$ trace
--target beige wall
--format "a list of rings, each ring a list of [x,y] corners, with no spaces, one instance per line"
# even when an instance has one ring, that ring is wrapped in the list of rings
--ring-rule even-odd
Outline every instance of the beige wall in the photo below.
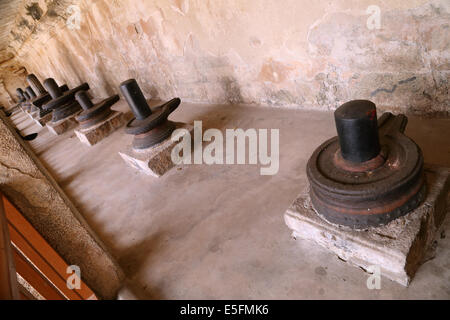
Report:
[[[0,104],[7,108],[10,106],[14,106],[18,101],[16,90],[19,87],[24,88],[28,85],[26,81],[26,77],[27,73],[25,68],[19,65],[15,61],[11,61],[11,64],[6,67],[0,68]]]
[[[98,0],[94,1],[65,1],[62,5],[46,7],[45,1],[39,1],[43,16],[37,22],[24,12],[23,17],[28,19],[33,31],[23,23],[16,30],[16,37],[12,44],[18,55],[18,61],[41,78],[53,77],[60,83],[67,82],[71,87],[87,80],[98,97],[117,92],[119,82],[135,76],[147,95],[164,99],[179,96],[185,101],[216,103],[238,102],[302,108],[330,109],[350,99],[367,98],[388,109],[426,113],[449,114],[448,82],[449,78],[449,29],[450,5],[448,0],[404,0],[400,1],[356,0],[166,0],[148,1],[140,0]],[[71,2],[79,4],[81,11],[80,30],[70,30],[65,23],[69,15],[65,10]],[[381,9],[381,30],[368,30],[366,9],[369,5],[378,5]]]

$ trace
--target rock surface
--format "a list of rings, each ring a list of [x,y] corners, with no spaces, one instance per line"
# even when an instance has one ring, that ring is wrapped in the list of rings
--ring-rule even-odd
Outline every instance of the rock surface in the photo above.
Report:
[[[78,126],[78,122],[75,119],[75,118],[79,112],[67,118],[60,120],[56,122],[51,121],[46,123],[46,125],[49,131],[53,134],[58,135],[62,134],[68,130],[77,126]]]
[[[88,146],[92,146],[99,142],[110,135],[110,134],[124,125],[129,121],[131,117],[131,113],[124,113],[115,111],[106,120],[90,128],[84,129],[79,129],[73,130],[81,142]]]
[[[130,144],[124,151],[119,152],[119,154],[128,165],[147,175],[150,175],[155,177],[159,177],[175,166],[172,160],[171,155],[172,150],[183,137],[185,133],[180,133],[172,139],[171,136],[157,145],[141,151],[134,151]],[[194,127],[191,125],[183,123],[176,123],[176,129],[186,129],[190,134],[192,140]]]

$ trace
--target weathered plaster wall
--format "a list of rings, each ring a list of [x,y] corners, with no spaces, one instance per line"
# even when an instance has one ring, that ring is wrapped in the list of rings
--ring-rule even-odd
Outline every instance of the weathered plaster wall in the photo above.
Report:
[[[124,276],[123,272],[86,223],[84,219],[59,187],[24,141],[20,139],[8,119],[0,112],[0,190],[19,208],[22,213],[38,231],[64,259],[67,263],[79,266],[83,280],[90,286],[99,297],[107,299],[114,299],[123,282]]]
[[[61,83],[76,85],[84,81],[89,82],[96,95],[105,95],[118,91],[118,83],[131,77],[136,77],[147,95],[164,99],[179,96],[186,101],[221,103],[252,103],[301,108],[332,109],[349,99],[369,98],[385,109],[449,115],[449,32],[450,2],[446,0],[338,0],[334,1],[322,0],[164,0],[146,1],[142,0],[46,1],[41,0],[23,10],[11,43],[19,62],[42,78],[53,76]],[[367,7],[376,4],[381,8],[381,28],[372,30],[367,27]],[[79,5],[81,21],[79,30],[67,28],[66,21],[73,21],[67,7],[71,4]]]
[[[20,87],[24,88],[29,85],[26,82],[26,77],[27,73],[26,69],[18,64],[15,60],[12,60],[7,62],[9,63],[4,63],[2,67],[0,67],[0,104],[7,108],[16,104],[18,100],[16,92],[16,88]]]

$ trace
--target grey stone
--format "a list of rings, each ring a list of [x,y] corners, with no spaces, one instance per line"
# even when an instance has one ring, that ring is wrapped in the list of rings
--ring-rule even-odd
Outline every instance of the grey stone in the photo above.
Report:
[[[344,227],[330,224],[317,214],[312,205],[307,188],[297,198],[284,215],[285,222],[292,231],[293,238],[309,240],[337,254],[340,259],[365,270],[374,265],[380,266],[381,274],[386,277],[405,286],[409,285],[420,265],[429,258],[430,251],[435,238],[448,210],[447,206],[450,183],[450,169],[433,166],[426,166],[427,197],[419,207],[406,215],[395,220],[384,226],[358,231]]]
[[[55,122],[51,121],[46,124],[46,125],[50,132],[56,135],[59,135],[63,133],[72,128],[77,127],[78,123],[75,119],[75,118],[81,111],[69,117],[59,121]]]
[[[78,129],[74,130],[76,135],[82,143],[88,146],[92,146],[99,142],[108,136],[113,132],[121,127],[129,121],[131,117],[131,113],[125,113],[114,111],[112,115],[105,120],[98,124],[92,127],[84,129]]]
[[[119,152],[120,155],[128,165],[142,172],[142,173],[156,177],[160,177],[166,172],[175,166],[171,158],[171,154],[172,150],[184,134],[182,133],[175,139],[168,138],[157,145],[141,151],[134,150],[130,145],[123,151]],[[176,123],[176,129],[184,128],[188,130],[192,140],[194,127],[192,125],[183,123]]]
[[[34,122],[40,126],[40,127],[44,127],[47,123],[51,121],[52,117],[52,113],[50,113],[42,117],[36,116],[38,117],[34,118]]]

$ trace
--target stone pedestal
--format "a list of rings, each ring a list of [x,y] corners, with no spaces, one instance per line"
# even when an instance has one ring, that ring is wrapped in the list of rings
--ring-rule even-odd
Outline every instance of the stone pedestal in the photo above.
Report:
[[[128,165],[147,175],[158,177],[162,176],[166,172],[176,165],[171,160],[171,153],[176,144],[180,141],[186,132],[177,136],[177,138],[172,141],[171,136],[157,145],[141,151],[137,151],[132,148],[130,144],[123,152],[118,153],[125,161]],[[193,132],[194,128],[192,125],[183,123],[176,123],[176,129],[183,128],[188,130],[190,134],[191,142],[193,138]]]
[[[52,117],[52,113],[50,111],[50,113],[42,117],[37,116],[34,120],[40,127],[44,127],[47,123],[51,121]]]
[[[92,146],[99,142],[108,136],[113,132],[127,123],[132,117],[131,113],[125,113],[114,111],[107,119],[100,123],[92,127],[84,129],[78,129],[74,130],[75,134],[76,134],[80,141],[88,146]]]
[[[38,111],[33,111],[35,112],[28,112],[27,114],[30,119],[34,121],[37,115],[38,115]]]
[[[286,224],[292,230],[294,239],[304,239],[312,241],[338,255],[339,258],[355,266],[368,270],[370,266],[379,266],[382,275],[405,286],[408,286],[419,266],[433,254],[432,246],[441,225],[449,208],[450,169],[431,166],[425,166],[427,189],[427,197],[418,208],[404,216],[392,221],[387,225],[362,231],[357,231],[344,227],[333,225],[321,218],[314,210],[309,197],[308,190],[304,190],[285,213],[284,218]]]
[[[78,124],[78,123],[75,119],[79,112],[77,112],[77,113],[69,117],[56,122],[51,121],[46,124],[46,125],[50,132],[56,135],[59,135],[63,133],[72,128],[75,128]]]

